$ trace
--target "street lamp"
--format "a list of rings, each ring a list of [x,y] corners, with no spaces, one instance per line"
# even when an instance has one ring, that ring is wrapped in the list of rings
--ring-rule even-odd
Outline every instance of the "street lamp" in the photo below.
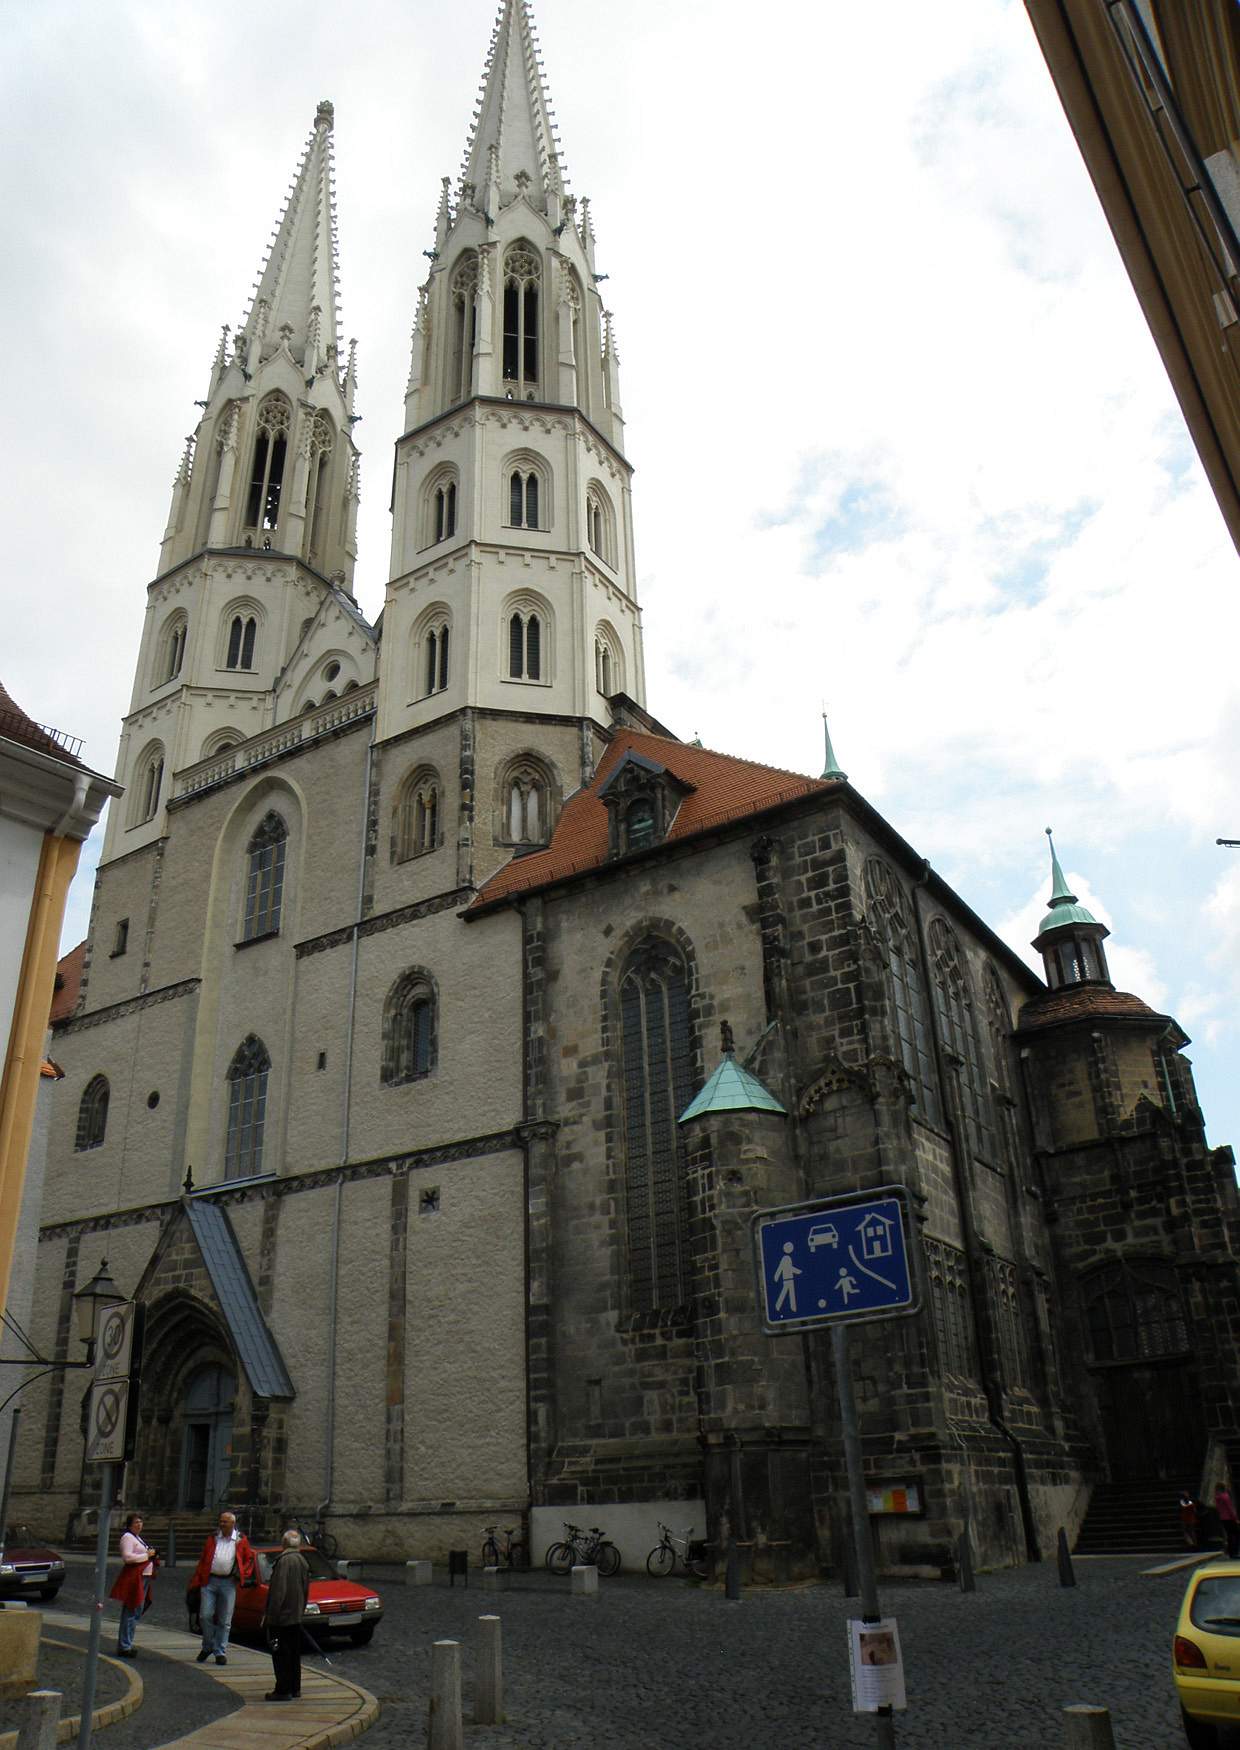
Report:
[[[104,1258],[96,1275],[73,1295],[80,1341],[88,1346],[87,1361],[80,1363],[64,1363],[67,1367],[93,1365],[94,1357],[93,1351],[100,1316],[108,1305],[123,1304],[126,1299],[108,1273],[108,1261]]]

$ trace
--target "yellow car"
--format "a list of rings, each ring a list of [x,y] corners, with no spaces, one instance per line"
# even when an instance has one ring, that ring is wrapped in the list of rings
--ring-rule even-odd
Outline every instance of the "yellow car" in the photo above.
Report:
[[[1182,1711],[1185,1734],[1191,1750],[1216,1750],[1219,1725],[1240,1726],[1240,1561],[1209,1562],[1195,1571],[1185,1592],[1173,1644],[1173,1676]]]

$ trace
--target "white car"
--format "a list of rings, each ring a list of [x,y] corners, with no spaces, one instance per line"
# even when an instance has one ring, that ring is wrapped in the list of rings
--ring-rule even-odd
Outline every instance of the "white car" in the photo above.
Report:
[[[809,1231],[808,1240],[808,1246],[811,1253],[824,1246],[836,1248],[839,1242],[839,1236],[836,1227],[830,1222],[813,1225]]]

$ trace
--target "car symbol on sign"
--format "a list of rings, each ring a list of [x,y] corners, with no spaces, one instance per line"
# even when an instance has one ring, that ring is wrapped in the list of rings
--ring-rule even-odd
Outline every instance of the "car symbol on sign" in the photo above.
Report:
[[[837,1247],[839,1242],[839,1236],[836,1227],[831,1223],[820,1223],[811,1228],[808,1235],[808,1245],[811,1253],[824,1246]]]

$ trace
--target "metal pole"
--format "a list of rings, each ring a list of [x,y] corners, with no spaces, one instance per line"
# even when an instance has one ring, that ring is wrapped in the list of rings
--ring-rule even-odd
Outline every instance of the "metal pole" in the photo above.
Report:
[[[10,1426],[7,1455],[3,1486],[0,1490],[0,1556],[3,1555],[7,1531],[7,1520],[15,1456],[15,1450],[21,1412],[21,1406],[12,1411]]]
[[[848,1333],[846,1324],[836,1323],[831,1326],[832,1353],[837,1383],[863,1620],[876,1623],[881,1616],[865,1492],[861,1446],[853,1395],[848,1349]],[[894,1722],[891,1708],[882,1708],[876,1714],[876,1742],[881,1750],[895,1750]]]
[[[109,1533],[115,1483],[115,1466],[109,1462],[102,1465],[102,1481],[93,1594],[93,1603],[89,1629],[89,1639],[83,1680],[80,1727],[77,1742],[79,1750],[89,1750],[100,1640],[104,1607]]]

